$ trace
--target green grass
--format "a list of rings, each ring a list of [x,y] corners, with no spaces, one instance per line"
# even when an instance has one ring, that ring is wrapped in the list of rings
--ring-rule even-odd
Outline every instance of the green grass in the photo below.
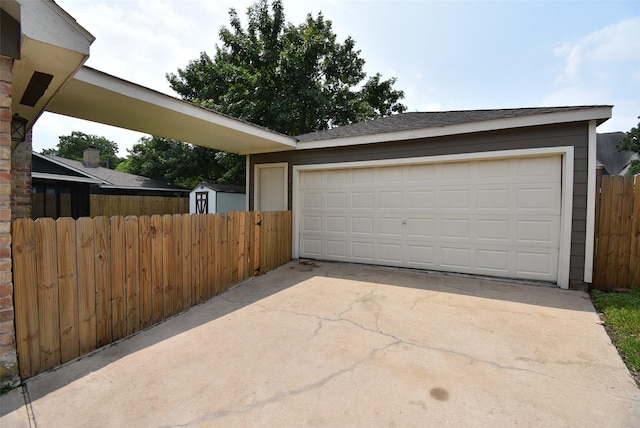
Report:
[[[605,326],[611,337],[613,342],[640,387],[640,287],[634,288],[627,292],[617,292],[607,293],[595,290],[592,293],[596,306],[602,317]]]

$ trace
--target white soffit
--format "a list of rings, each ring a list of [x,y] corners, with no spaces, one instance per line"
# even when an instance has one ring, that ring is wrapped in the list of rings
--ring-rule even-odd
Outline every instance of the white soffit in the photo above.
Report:
[[[416,139],[437,137],[525,127],[594,120],[599,124],[612,117],[612,106],[595,106],[582,109],[556,112],[470,122],[444,126],[362,135],[304,142],[298,142],[297,149],[309,149],[335,147]]]
[[[87,67],[82,67],[47,107],[47,111],[73,117],[190,143],[196,145],[234,153],[245,154],[290,150],[296,147],[296,139],[212,111],[190,103]]]

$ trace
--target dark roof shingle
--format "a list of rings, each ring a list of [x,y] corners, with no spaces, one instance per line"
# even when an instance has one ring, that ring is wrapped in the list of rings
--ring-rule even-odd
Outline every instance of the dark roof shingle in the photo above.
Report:
[[[304,134],[296,137],[301,142],[306,142],[386,133],[447,126],[459,124],[501,119],[580,110],[599,106],[571,106],[569,107],[545,107],[477,110],[444,111],[440,112],[409,112],[357,123],[341,126],[327,130]]]

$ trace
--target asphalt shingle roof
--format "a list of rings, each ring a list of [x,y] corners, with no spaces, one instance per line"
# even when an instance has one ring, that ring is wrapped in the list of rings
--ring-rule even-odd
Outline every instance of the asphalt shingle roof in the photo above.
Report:
[[[315,141],[395,132],[447,126],[459,124],[518,117],[580,110],[595,107],[593,106],[571,106],[567,107],[546,107],[478,110],[469,110],[434,112],[409,112],[342,126],[327,130],[314,132],[301,135],[296,138],[301,142]]]
[[[626,135],[624,132],[613,132],[611,133],[607,133],[597,134],[597,159],[600,165],[604,167],[609,175],[618,175],[625,170],[631,160],[637,158],[636,152],[618,152],[616,148],[617,143]]]
[[[154,189],[183,190],[181,187],[145,177],[113,170],[103,167],[87,167],[82,162],[51,155],[45,156],[64,164],[82,172],[87,175],[104,181],[104,184],[119,187],[156,188]]]

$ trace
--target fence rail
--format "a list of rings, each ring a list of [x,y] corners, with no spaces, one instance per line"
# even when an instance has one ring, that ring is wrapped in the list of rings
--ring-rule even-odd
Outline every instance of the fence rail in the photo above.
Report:
[[[110,217],[118,215],[129,216],[129,215],[138,216],[148,215],[181,214],[189,212],[189,197],[183,197],[144,196],[122,195],[110,195],[92,194],[90,197],[90,217],[96,217],[101,216]]]
[[[640,286],[640,181],[635,177],[604,176],[598,178],[596,189],[596,230],[593,289],[607,290]]]
[[[24,378],[30,377],[150,326],[208,299],[251,276],[266,272],[291,260],[291,211],[192,215],[187,214],[115,217],[40,219],[20,219],[13,222],[13,241],[15,316],[20,375]]]

